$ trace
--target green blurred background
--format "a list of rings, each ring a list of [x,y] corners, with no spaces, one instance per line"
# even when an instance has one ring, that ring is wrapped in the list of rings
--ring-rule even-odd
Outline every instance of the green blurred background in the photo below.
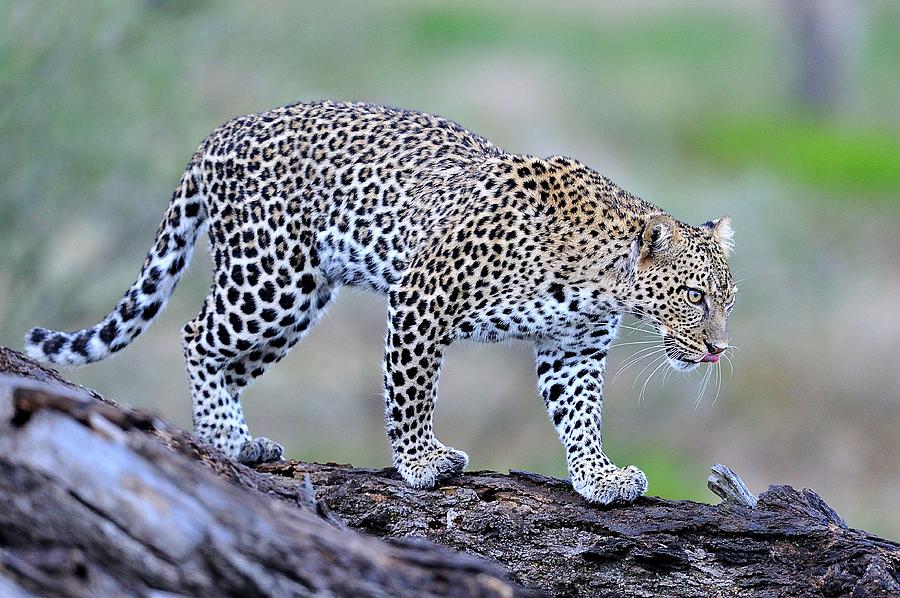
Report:
[[[718,394],[710,387],[695,408],[700,375],[657,377],[648,384],[645,400],[637,401],[643,378],[637,365],[607,388],[604,438],[608,452],[620,465],[635,464],[647,471],[652,495],[714,501],[705,487],[708,466],[720,461],[734,468],[757,493],[773,482],[814,488],[854,526],[900,537],[900,151],[900,4],[892,0],[799,2],[758,1],[636,2],[236,2],[112,1],[51,3],[1,0],[0,5],[0,343],[16,347],[32,324],[74,330],[101,319],[133,280],[184,165],[205,134],[230,117],[304,99],[357,99],[429,111],[450,117],[511,151],[574,156],[680,218],[697,223],[730,213],[738,235],[732,266],[743,290],[729,330],[740,351]],[[283,441],[292,457],[384,467],[390,459],[383,433],[379,382],[384,299],[348,290],[306,340],[244,395],[251,431]],[[442,440],[470,452],[473,468],[521,468],[565,476],[564,455],[536,394],[530,346],[514,344],[453,346],[445,366],[436,426]],[[188,426],[190,410],[178,329],[197,312],[211,280],[203,247],[165,314],[134,346],[106,362],[66,374],[84,384]],[[622,347],[610,356],[613,373],[633,347]]]

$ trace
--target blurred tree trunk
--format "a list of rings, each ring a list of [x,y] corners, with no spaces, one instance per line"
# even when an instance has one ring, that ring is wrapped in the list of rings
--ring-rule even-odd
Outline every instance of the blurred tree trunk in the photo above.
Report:
[[[797,49],[794,62],[795,82],[795,92],[802,105],[819,114],[832,115],[847,101],[853,84],[853,75],[862,39],[865,2],[841,0],[785,0],[793,46]]]
[[[375,470],[291,461],[250,469],[198,444],[188,434],[146,414],[129,410],[69,383],[17,353],[0,347],[0,505],[0,595],[191,595],[514,596],[541,593],[575,596],[624,595],[734,596],[747,595],[897,595],[900,545],[848,527],[813,491],[771,486],[753,507],[728,501],[716,506],[646,497],[631,506],[601,508],[583,502],[565,481],[524,472],[474,472],[455,478],[432,492],[408,488],[391,469]]]

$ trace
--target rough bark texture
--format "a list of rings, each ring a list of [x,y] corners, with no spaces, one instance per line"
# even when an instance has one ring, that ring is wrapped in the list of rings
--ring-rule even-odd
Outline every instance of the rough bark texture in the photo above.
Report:
[[[190,435],[151,416],[120,407],[62,379],[15,352],[0,348],[0,407],[0,595],[149,595],[159,591],[192,595],[525,595],[533,593],[580,596],[899,595],[900,545],[851,528],[813,492],[775,485],[759,496],[756,508],[730,500],[716,506],[644,497],[636,505],[602,508],[584,503],[565,481],[524,472],[464,474],[433,491],[410,490],[391,469],[373,470],[293,461],[249,469],[195,443]]]
[[[53,375],[37,369],[34,376],[47,382],[0,374],[0,546],[0,595],[95,596],[181,594],[195,596],[283,596],[316,594],[357,596],[456,595],[513,596],[533,593],[508,583],[504,570],[495,564],[421,541],[389,543],[351,531],[321,516],[328,512],[309,495],[307,484],[290,483],[252,470],[196,445],[188,435],[150,416],[102,402],[76,386],[59,384]],[[17,354],[0,353],[0,365],[22,375],[37,367]]]

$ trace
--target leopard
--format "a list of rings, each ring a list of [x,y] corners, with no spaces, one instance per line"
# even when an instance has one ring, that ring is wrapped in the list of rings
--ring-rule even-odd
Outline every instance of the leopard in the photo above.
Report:
[[[733,247],[733,231],[729,216],[692,226],[621,188],[575,158],[510,153],[449,119],[422,112],[366,103],[330,101],[300,102],[233,119],[218,127],[198,146],[181,177],[136,280],[103,321],[73,333],[34,327],[25,336],[25,350],[30,357],[61,366],[77,366],[102,360],[129,345],[159,316],[186,268],[199,235],[208,232],[214,282],[196,317],[182,327],[182,347],[191,389],[194,436],[241,463],[253,465],[284,459],[284,447],[269,438],[250,435],[240,400],[243,390],[289,352],[320,319],[343,285],[387,296],[387,319],[382,370],[386,431],[396,472],[414,489],[430,489],[462,473],[469,463],[468,455],[437,440],[432,422],[444,352],[453,342],[523,340],[534,346],[537,389],[564,449],[570,484],[580,496],[602,505],[633,502],[647,491],[647,476],[636,466],[617,467],[604,452],[600,433],[607,355],[628,315],[660,335],[665,361],[673,370],[690,371],[703,363],[714,364],[731,345],[725,329],[738,292],[727,263]]]

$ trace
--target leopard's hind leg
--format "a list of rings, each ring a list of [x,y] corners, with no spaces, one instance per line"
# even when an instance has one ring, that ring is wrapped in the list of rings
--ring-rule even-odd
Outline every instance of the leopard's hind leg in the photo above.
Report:
[[[323,275],[316,270],[293,272],[283,269],[270,275],[256,272],[251,287],[245,279],[241,286],[217,285],[205,302],[199,315],[184,327],[183,346],[192,388],[194,430],[196,435],[241,462],[255,463],[282,459],[283,447],[264,437],[252,437],[245,422],[240,399],[241,392],[252,381],[264,373],[266,367],[280,360],[320,318],[335,291]]]
[[[313,293],[304,298],[297,310],[288,313],[278,322],[279,326],[267,329],[263,334],[264,340],[249,351],[230,361],[226,368],[225,381],[229,394],[234,402],[238,404],[241,393],[251,382],[263,374],[267,367],[281,360],[306,334],[317,322],[325,312],[326,307],[337,292],[322,279]],[[255,437],[243,445],[237,460],[246,463],[266,462],[280,460],[283,456],[283,446],[265,437]]]

